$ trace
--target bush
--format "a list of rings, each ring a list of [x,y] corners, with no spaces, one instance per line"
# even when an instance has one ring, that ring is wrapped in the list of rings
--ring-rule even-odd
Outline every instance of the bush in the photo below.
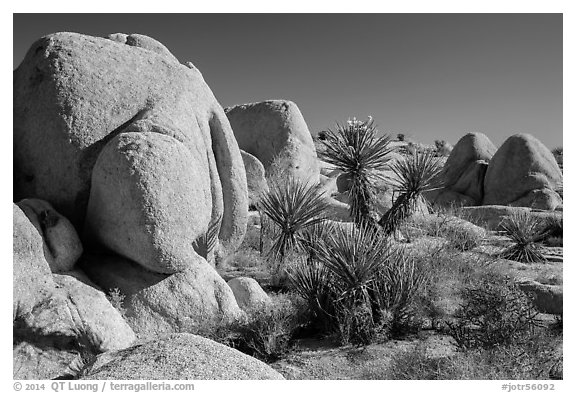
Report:
[[[314,259],[304,261],[294,266],[289,275],[292,286],[306,301],[311,314],[326,333],[336,333],[342,344],[366,345],[370,343],[381,333],[389,333],[396,327],[406,323],[414,296],[424,280],[424,274],[416,265],[415,260],[407,257],[403,249],[392,249],[389,239],[378,234],[368,223],[358,226],[335,226],[324,241],[316,245]]]
[[[537,311],[533,307],[531,299],[518,288],[510,279],[492,275],[487,275],[474,286],[465,288],[463,295],[463,303],[456,313],[457,321],[447,323],[449,333],[455,340],[458,346],[464,349],[475,348],[487,348],[512,344],[533,331],[536,324]]]
[[[480,246],[485,238],[485,230],[467,221],[443,212],[438,212],[437,214],[416,218],[407,223],[413,227],[415,226],[425,234],[429,236],[447,239],[449,247],[458,251],[468,251]],[[409,227],[404,229],[408,237],[414,236],[414,229]]]
[[[563,147],[557,147],[551,150],[551,151],[556,161],[561,169],[563,169]]]
[[[558,358],[554,350],[561,342],[556,338],[545,333],[541,332],[530,337],[531,339],[519,344],[508,346],[499,346],[485,349],[481,348],[465,351],[461,351],[445,357],[433,357],[426,351],[426,347],[422,344],[414,346],[412,349],[393,357],[390,365],[384,375],[368,375],[367,378],[378,379],[422,380],[550,380],[550,372],[559,363],[562,368],[562,360]]]
[[[302,323],[301,312],[295,300],[291,299],[287,296],[274,296],[271,304],[267,304],[248,313],[247,319],[235,325],[232,329],[232,338],[228,344],[233,347],[243,352],[266,362],[272,362],[278,360],[289,351],[294,333]]]
[[[114,288],[110,290],[110,291],[106,296],[109,301],[116,310],[120,313],[123,318],[125,318],[126,310],[124,307],[125,294],[124,296],[120,291],[119,288]]]
[[[511,212],[513,213],[504,219],[501,225],[504,235],[511,239],[514,244],[503,251],[500,255],[501,258],[528,263],[541,262],[545,260],[541,245],[537,243],[543,239],[543,230],[542,225],[539,220],[528,212],[523,210]]]
[[[452,145],[447,142],[444,140],[436,140],[435,143],[436,153],[438,156],[445,157],[449,156],[451,152],[453,149]]]

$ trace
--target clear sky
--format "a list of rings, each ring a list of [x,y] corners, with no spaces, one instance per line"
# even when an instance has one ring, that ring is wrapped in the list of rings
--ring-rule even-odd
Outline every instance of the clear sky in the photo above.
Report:
[[[313,134],[355,116],[363,119],[372,114],[381,131],[393,134],[405,133],[424,143],[431,143],[436,139],[444,139],[454,144],[465,133],[473,131],[485,132],[498,147],[509,135],[520,132],[531,133],[551,148],[562,145],[562,14],[143,14],[95,14],[85,15],[63,14],[15,14],[14,19],[14,69],[20,63],[31,44],[40,36],[59,31],[70,31],[101,36],[116,32],[145,34],[162,41],[181,62],[192,61],[199,69],[223,107],[281,97],[297,102]]]

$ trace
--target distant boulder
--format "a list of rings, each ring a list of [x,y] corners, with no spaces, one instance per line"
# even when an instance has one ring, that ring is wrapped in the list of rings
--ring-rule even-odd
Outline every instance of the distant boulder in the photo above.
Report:
[[[481,204],[484,194],[484,178],[489,162],[496,151],[496,147],[492,143],[487,136],[481,133],[468,133],[459,140],[452,150],[444,166],[440,177],[442,188],[439,190],[427,193],[427,198],[432,202],[438,205],[446,206],[450,205],[465,206],[477,205]]]
[[[285,100],[272,100],[257,103],[245,104],[227,108],[225,110],[240,148],[258,158],[264,166],[268,177],[275,175],[282,177],[290,175],[318,182],[320,170],[314,143],[307,125],[298,107],[294,102]],[[272,168],[274,163],[280,168]]]
[[[490,162],[485,176],[483,205],[505,205],[530,207],[545,210],[553,210],[562,204],[562,199],[556,190],[562,187],[563,178],[562,173],[551,151],[537,139],[528,134],[517,134],[508,138],[495,154]]]

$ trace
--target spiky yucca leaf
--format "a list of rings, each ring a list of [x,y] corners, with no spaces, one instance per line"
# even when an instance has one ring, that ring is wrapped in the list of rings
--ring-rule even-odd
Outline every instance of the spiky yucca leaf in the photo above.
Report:
[[[350,181],[350,212],[354,222],[359,223],[365,220],[371,220],[371,213],[374,195],[374,183],[378,178],[382,178],[381,172],[386,166],[390,159],[390,154],[394,149],[390,146],[391,138],[387,135],[380,137],[371,117],[368,121],[350,121],[344,126],[337,123],[336,130],[327,130],[323,132],[323,137],[320,141],[324,148],[319,151],[320,158],[333,165],[344,173]]]
[[[409,315],[410,308],[417,293],[426,281],[427,277],[426,272],[417,264],[416,259],[412,256],[407,254],[405,248],[397,248],[391,251],[387,262],[382,269],[379,270],[378,275],[373,287],[373,299],[378,305],[378,310],[385,310],[391,314],[392,318],[393,328],[400,326],[405,322]]]
[[[378,271],[386,260],[390,249],[388,239],[378,235],[369,224],[364,223],[359,226],[335,226],[324,243],[319,243],[316,252],[317,260],[325,265],[333,275],[335,284],[342,298],[349,296],[365,301],[367,287],[375,278]]]
[[[333,327],[334,309],[334,302],[337,295],[334,290],[331,273],[325,266],[314,259],[301,260],[296,264],[290,267],[287,272],[291,287],[307,302],[309,310],[313,316],[315,321],[323,331],[329,331]]]
[[[542,232],[542,225],[539,220],[528,212],[523,210],[513,211],[513,213],[504,219],[500,225],[505,235],[512,240],[514,244],[501,252],[500,257],[516,261],[531,263],[544,261],[545,258],[542,252],[542,248],[537,242],[541,240]]]
[[[399,195],[394,202],[391,208],[379,219],[379,224],[383,227],[386,234],[390,234],[394,232],[402,222],[408,218],[414,211],[417,205],[421,203],[426,203],[422,193],[441,187],[440,174],[442,167],[441,161],[436,158],[433,151],[420,152],[416,151],[412,156],[394,162],[390,167],[393,173],[389,180],[393,188]]]
[[[328,205],[324,195],[318,186],[290,176],[285,182],[274,182],[269,185],[269,191],[263,195],[259,202],[259,210],[267,216],[275,225],[279,232],[276,236],[270,251],[277,257],[284,258],[287,251],[302,248],[301,232],[305,229],[321,222],[325,219],[324,213]]]

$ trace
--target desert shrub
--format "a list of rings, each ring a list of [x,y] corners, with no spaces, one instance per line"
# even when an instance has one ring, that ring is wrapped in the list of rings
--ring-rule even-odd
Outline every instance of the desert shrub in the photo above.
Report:
[[[324,195],[318,185],[314,185],[294,177],[290,177],[280,182],[271,182],[269,191],[262,196],[259,205],[259,209],[275,226],[274,240],[270,252],[275,257],[282,261],[288,251],[302,249],[301,231],[324,220],[324,213],[327,207],[327,203]]]
[[[447,142],[444,140],[436,140],[435,142],[436,154],[439,156],[444,157],[449,156],[451,152],[453,149],[452,145]]]
[[[238,250],[231,256],[227,258],[227,265],[231,265],[233,267],[242,269],[247,268],[261,266],[266,266],[266,260],[261,256],[259,252],[253,249],[242,249],[242,248]]]
[[[218,333],[217,339],[225,344],[266,362],[272,362],[278,360],[290,350],[292,340],[295,332],[303,322],[301,307],[296,300],[286,296],[279,295],[272,297],[272,303],[264,305],[249,312],[246,319],[229,325]]]
[[[398,193],[398,197],[394,201],[392,207],[381,218],[378,223],[384,229],[384,233],[388,235],[394,233],[405,220],[410,217],[419,204],[426,204],[423,193],[440,186],[438,176],[442,168],[440,161],[434,156],[433,152],[428,151],[423,153],[418,153],[395,162],[391,165],[391,169],[394,175],[390,180],[394,190]]]
[[[400,227],[402,233],[409,238],[411,238],[418,234],[434,237],[446,239],[448,247],[452,248],[458,251],[469,251],[481,245],[485,238],[485,234],[484,230],[480,228],[476,228],[473,224],[452,215],[443,211],[440,211],[435,214],[420,218],[416,218],[407,221],[407,225]]]
[[[546,240],[546,245],[550,246],[551,247],[563,247],[563,237],[560,237],[552,236],[547,239]]]
[[[420,324],[419,317],[416,312],[416,299],[424,288],[429,276],[417,258],[407,253],[404,248],[394,248],[390,253],[386,263],[377,272],[372,291],[372,298],[376,305],[375,310],[375,320],[386,325],[387,333],[396,336],[418,329]]]
[[[543,238],[547,240],[552,237],[561,238],[564,236],[564,220],[562,216],[552,216],[548,217],[542,226],[540,238]]]
[[[563,169],[563,147],[557,147],[551,150],[551,151],[560,168]]]
[[[424,344],[416,345],[412,348],[393,357],[390,365],[383,375],[366,375],[372,379],[423,380],[543,380],[550,379],[550,372],[555,365],[559,363],[554,348],[560,344],[561,340],[544,332],[539,332],[523,342],[508,346],[499,346],[488,348],[480,348],[464,351],[459,351],[449,356],[437,357],[432,357]]]
[[[375,223],[373,216],[374,210],[374,185],[377,180],[382,178],[381,171],[385,169],[390,159],[390,153],[394,150],[390,145],[391,138],[387,135],[381,137],[377,136],[378,131],[371,117],[366,122],[355,119],[348,121],[346,125],[337,124],[336,130],[329,130],[325,131],[326,138],[321,141],[324,149],[319,152],[320,158],[334,166],[345,174],[350,181],[349,197],[350,203],[350,215],[358,225],[363,221]]]
[[[397,135],[397,140],[402,142],[405,141],[405,134],[401,133],[400,133],[398,134]]]
[[[453,225],[449,224],[441,233],[441,237],[447,239],[449,247],[459,251],[469,251],[481,245],[485,238],[484,232],[468,228],[457,224]]]
[[[112,305],[121,315],[124,319],[126,312],[124,305],[125,295],[120,292],[119,288],[112,288],[106,296],[109,301]]]
[[[484,278],[474,285],[465,288],[462,295],[463,303],[456,313],[457,321],[447,323],[449,333],[455,340],[458,346],[463,349],[476,348],[486,348],[512,344],[531,333],[536,325],[536,318],[537,312],[533,307],[531,299],[523,292],[509,279],[487,274]]]
[[[542,225],[539,220],[526,211],[522,210],[513,212],[510,216],[505,217],[501,224],[503,234],[509,238],[514,244],[502,251],[499,257],[520,262],[530,263],[541,262],[545,260],[544,256],[542,252],[542,248],[538,241],[542,240],[543,234],[542,229]]]

